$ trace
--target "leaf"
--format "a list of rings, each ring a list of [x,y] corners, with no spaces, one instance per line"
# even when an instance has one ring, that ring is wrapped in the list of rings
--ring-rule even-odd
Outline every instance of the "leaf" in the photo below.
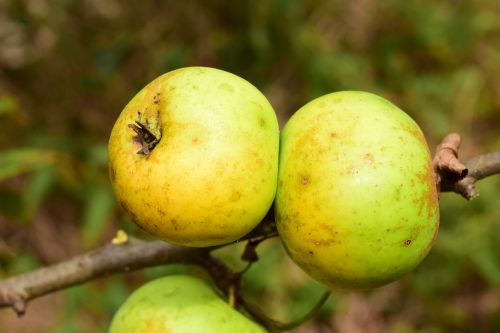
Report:
[[[477,267],[482,276],[491,284],[495,286],[500,286],[500,258],[494,253],[492,248],[487,244],[483,244],[485,245],[479,247],[470,253],[472,260]],[[483,242],[487,241],[484,238]]]
[[[96,244],[106,225],[106,219],[110,216],[115,204],[113,193],[108,186],[98,186],[94,187],[90,187],[87,194],[87,198],[84,209],[82,234],[84,245],[88,247],[96,245]]]
[[[50,191],[52,187],[56,180],[56,173],[53,167],[44,167],[35,171],[30,175],[27,187],[24,194],[24,207],[23,218],[30,219],[36,210],[40,203]]]
[[[0,154],[0,181],[16,176],[20,174],[35,170],[52,163],[56,160],[57,154],[55,151],[46,149],[20,148],[2,152]]]

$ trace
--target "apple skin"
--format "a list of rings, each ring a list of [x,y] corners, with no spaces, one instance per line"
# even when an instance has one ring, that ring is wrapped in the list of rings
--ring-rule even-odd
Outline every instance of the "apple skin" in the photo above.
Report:
[[[263,94],[249,82],[235,75],[218,69],[203,67],[187,67],[164,74],[152,81],[133,98],[120,114],[112,130],[108,147],[110,177],[114,191],[121,205],[141,228],[158,238],[177,245],[203,247],[228,243],[245,235],[258,224],[268,211],[274,198],[277,184],[279,137],[278,123],[274,110]],[[134,140],[135,132],[128,126],[138,120],[148,126],[152,133],[159,137],[159,143],[146,155],[137,153],[142,145]]]
[[[185,275],[173,275],[152,281],[142,286],[131,295],[120,308],[113,318],[110,328],[109,333],[233,333],[266,333],[263,328],[231,307],[225,302],[204,282],[197,278]]]
[[[395,280],[416,267],[427,255],[437,235],[439,220],[438,198],[429,149],[420,128],[408,115],[385,99],[369,93],[353,91],[346,91],[329,94],[318,98],[305,105],[292,116],[282,131],[278,183],[275,211],[279,235],[290,257],[310,276],[332,288],[347,289],[366,289],[380,286]]]

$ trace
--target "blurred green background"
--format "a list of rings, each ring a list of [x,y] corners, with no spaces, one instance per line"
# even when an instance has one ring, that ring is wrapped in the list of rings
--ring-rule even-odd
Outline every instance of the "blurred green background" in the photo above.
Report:
[[[282,125],[296,109],[313,98],[329,92],[350,89],[371,91],[390,99],[416,119],[424,131],[432,150],[444,135],[454,130],[463,136],[462,158],[500,149],[500,2],[491,0],[447,1],[388,0],[316,1],[281,0],[261,1],[236,1],[0,0],[0,279],[62,260],[109,242],[119,227],[142,237],[115,202],[107,174],[106,142],[114,121],[128,100],[149,81],[165,72],[182,66],[203,65],[225,69],[248,79],[265,93],[275,108]],[[479,182],[480,197],[469,203],[454,193],[441,196],[441,227],[437,243],[424,263],[413,273],[388,286],[366,293],[335,293],[316,319],[293,332],[382,332],[401,333],[424,332],[500,332],[500,175]],[[197,269],[175,265],[110,277],[31,301],[26,317],[18,320],[10,309],[0,309],[0,332],[104,332],[114,312],[132,290],[148,279],[172,272],[186,271],[201,274]],[[260,260],[245,276],[245,293],[278,319],[291,319],[305,312],[320,294],[323,288],[311,280],[286,258],[278,242],[272,239],[259,247]],[[236,268],[243,267],[234,248],[218,253]]]

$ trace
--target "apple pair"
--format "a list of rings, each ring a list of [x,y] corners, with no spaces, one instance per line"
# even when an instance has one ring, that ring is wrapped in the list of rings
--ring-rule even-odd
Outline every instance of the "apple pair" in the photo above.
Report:
[[[224,244],[237,240],[249,232],[261,221],[275,200],[275,216],[280,238],[292,259],[309,274],[329,287],[352,288],[372,288],[394,280],[411,270],[426,256],[436,236],[439,223],[438,203],[430,155],[424,136],[416,123],[405,113],[385,99],[369,93],[349,91],[329,94],[315,99],[298,110],[287,123],[280,136],[275,112],[265,96],[248,81],[227,72],[207,67],[187,67],[170,72],[154,80],[139,92],[123,110],[114,126],[109,143],[109,162],[112,185],[120,203],[138,225],[149,233],[173,244],[202,247]]]

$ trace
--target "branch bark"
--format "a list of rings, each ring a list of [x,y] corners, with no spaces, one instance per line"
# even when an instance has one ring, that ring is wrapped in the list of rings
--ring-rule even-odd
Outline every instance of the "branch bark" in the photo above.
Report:
[[[203,261],[209,253],[206,249],[179,247],[160,241],[145,242],[131,238],[128,242],[118,245],[110,244],[60,263],[38,269],[34,271],[22,274],[0,281],[0,307],[11,306],[18,315],[24,314],[28,301],[37,297],[108,275],[136,270],[168,263],[186,263],[197,264]]]

